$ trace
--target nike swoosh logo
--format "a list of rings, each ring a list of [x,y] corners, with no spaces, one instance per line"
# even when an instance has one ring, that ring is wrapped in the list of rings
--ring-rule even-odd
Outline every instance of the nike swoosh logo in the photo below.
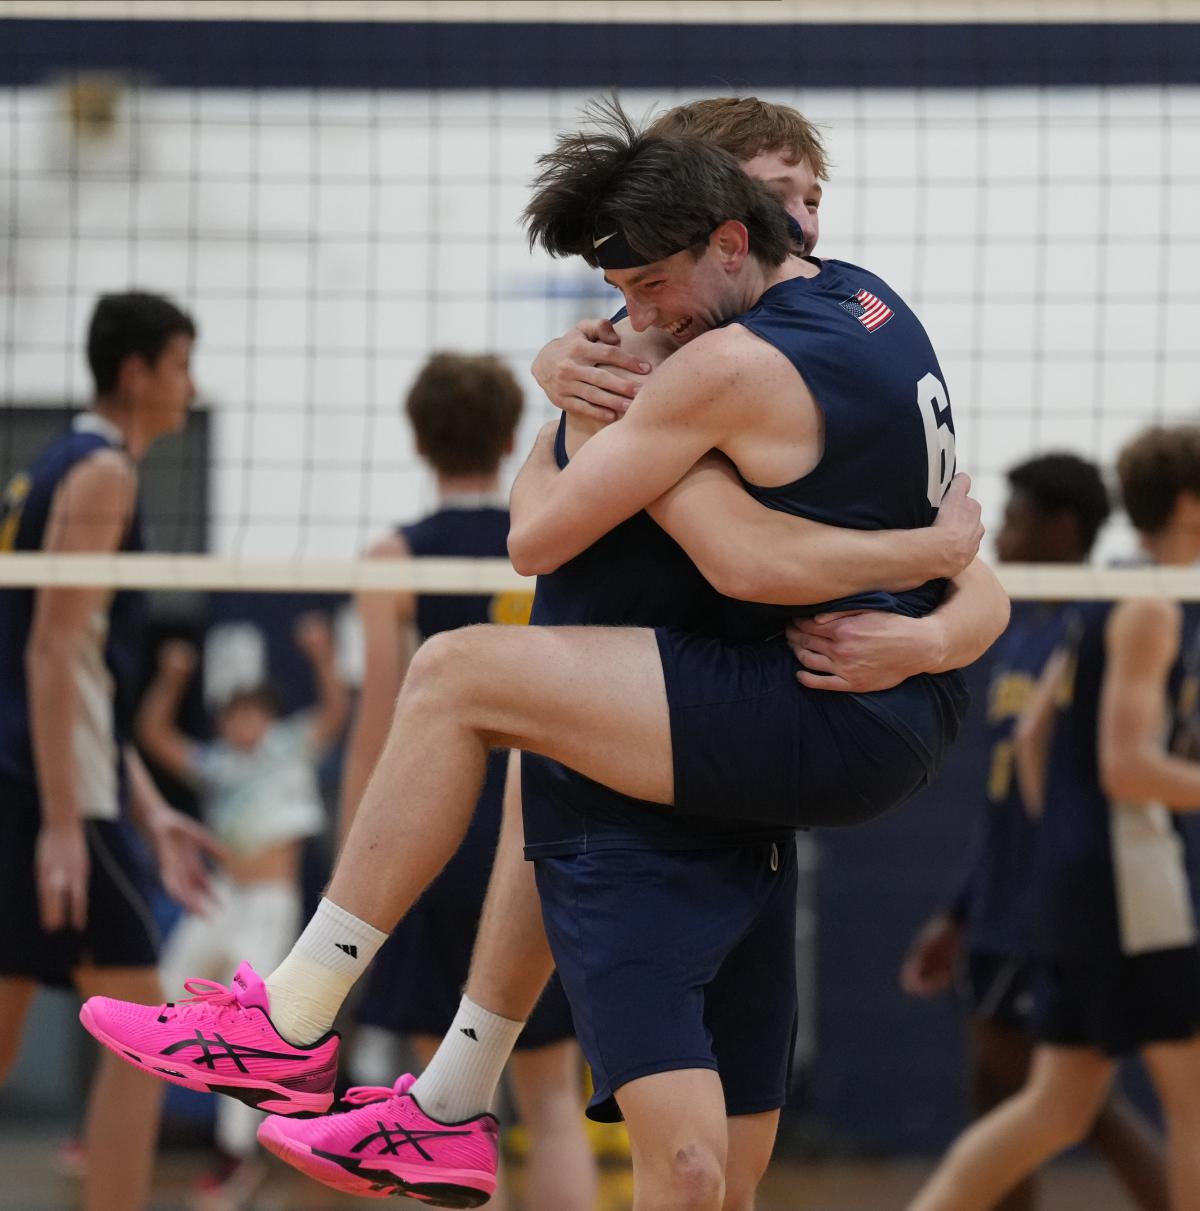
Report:
[[[617,233],[615,231],[598,239],[593,238],[593,250],[597,249],[609,240],[615,237]]]

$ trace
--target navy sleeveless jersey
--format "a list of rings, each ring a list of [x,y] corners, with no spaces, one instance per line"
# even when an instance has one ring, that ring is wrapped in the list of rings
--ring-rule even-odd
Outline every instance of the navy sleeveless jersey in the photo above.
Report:
[[[99,734],[95,738],[115,767],[85,772],[83,784],[92,794],[95,782],[110,783],[117,795],[113,804],[82,803],[86,815],[110,816],[124,806],[126,782],[121,747],[130,740],[145,643],[147,612],[145,597],[141,592],[115,592],[108,611],[102,651],[97,652],[91,673],[102,682],[90,699],[105,717],[89,716]],[[77,464],[101,449],[120,448],[120,434],[94,413],[79,415],[70,430],[48,445],[28,468],[13,477],[5,489],[0,516],[0,559],[6,551],[41,551],[56,490]],[[36,591],[24,588],[0,588],[0,777],[35,790],[36,780],[31,743],[25,656],[32,622]],[[120,548],[124,553],[144,550],[140,510],[136,507]],[[99,750],[94,744],[89,751],[95,755]]]
[[[1177,820],[1160,805],[1131,808],[1108,800],[1100,783],[1098,744],[1099,707],[1106,663],[1105,636],[1112,603],[1081,603],[1071,608],[1064,624],[1070,663],[1061,688],[1047,767],[1044,813],[1038,830],[1035,869],[1035,950],[1045,957],[1071,961],[1105,959],[1188,944],[1186,935],[1194,930],[1194,889],[1190,886],[1187,850]],[[1184,606],[1181,651],[1171,671],[1167,692],[1172,748],[1193,759],[1200,759],[1200,747],[1195,745],[1197,687],[1200,680],[1200,606]]]
[[[983,816],[979,823],[971,867],[960,899],[965,916],[969,949],[1007,957],[1024,957],[1032,950],[1032,884],[1037,826],[1025,809],[1015,774],[1013,731],[1027,706],[1048,658],[1063,638],[1064,607],[1038,603],[1015,604],[1009,626],[992,650],[986,712],[988,757]]]
[[[806,258],[821,268],[817,277],[789,279],[767,290],[749,311],[729,322],[740,324],[787,356],[808,387],[824,417],[823,453],[817,466],[807,475],[785,486],[761,487],[742,480],[748,492],[769,507],[828,524],[851,529],[916,529],[933,523],[941,497],[954,472],[954,429],[949,400],[938,360],[922,324],[903,301],[882,279],[849,263]],[[910,740],[932,773],[940,764],[946,744],[955,735],[969,700],[963,676],[956,672],[910,678],[890,700],[884,695],[855,695],[858,705]],[[732,639],[777,636],[790,618],[839,609],[877,609],[919,618],[931,612],[942,599],[946,582],[936,580],[904,593],[874,592],[816,605],[790,607],[727,602],[723,634]],[[906,719],[905,700],[916,696],[941,720],[937,734],[918,735]]]
[[[817,277],[791,279],[768,289],[750,310],[733,320],[779,350],[793,364],[816,400],[825,421],[822,459],[810,473],[786,486],[762,487],[742,480],[748,492],[765,505],[820,522],[852,529],[918,528],[931,524],[954,469],[954,425],[942,371],[924,328],[902,299],[878,277],[846,262],[809,260],[821,267]],[[934,581],[906,593],[873,593],[841,601],[801,607],[777,606],[737,607],[738,630],[755,625],[763,636],[779,631],[791,617],[842,608],[877,608],[919,617],[931,612],[941,600],[945,582]]]
[[[506,558],[510,516],[503,504],[471,497],[451,498],[429,517],[399,528],[413,556]],[[493,595],[447,595],[419,594],[416,599],[416,629],[421,640],[460,627],[493,622],[522,623],[528,621],[529,595],[520,591]],[[457,871],[477,882],[478,860],[486,849],[488,866],[496,845],[501,816],[507,753],[495,751],[489,755],[485,784],[463,846],[438,882],[441,886],[454,881]]]
[[[680,547],[644,511],[628,519],[556,571],[538,578],[531,620],[535,625],[618,625],[638,627],[673,626],[708,634],[719,634],[726,602],[704,579]],[[791,830],[754,826],[743,821],[685,820],[657,805],[626,797],[542,756],[524,753],[522,767],[526,854],[533,858],[615,848],[687,849],[788,838]],[[566,417],[561,420],[555,448],[558,466],[566,466]]]

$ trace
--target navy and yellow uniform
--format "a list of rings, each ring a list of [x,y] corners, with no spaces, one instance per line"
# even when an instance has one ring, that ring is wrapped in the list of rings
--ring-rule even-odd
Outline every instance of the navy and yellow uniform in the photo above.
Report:
[[[1165,805],[1112,802],[1100,784],[1098,744],[1099,706],[1106,662],[1105,635],[1112,605],[1087,602],[1073,608],[1067,637],[1070,665],[1062,691],[1047,767],[1044,814],[1038,832],[1035,872],[1035,943],[1040,962],[1035,991],[1035,1018],[1039,1039],[1063,1046],[1091,1046],[1112,1055],[1126,1054],[1152,1042],[1186,1039],[1200,1031],[1200,953],[1185,848],[1174,818]],[[1200,610],[1188,605],[1185,609],[1181,652],[1171,672],[1167,689],[1174,746],[1195,760],[1188,746],[1195,727],[1196,676],[1200,666]]]
[[[440,1037],[452,1024],[462,993],[500,831],[507,753],[493,752],[488,759],[485,783],[468,832],[458,851],[393,933],[374,961],[358,1014],[362,1022],[407,1035],[419,1034]],[[472,557],[504,557],[510,518],[504,505],[470,497],[451,498],[436,513],[400,530],[413,556]],[[518,592],[492,596],[420,595],[416,601],[416,630],[422,641],[440,632],[480,623],[526,623],[529,615],[530,595]],[[517,1044],[518,1049],[536,1048],[573,1036],[570,1009],[556,977],[538,1004]]]
[[[1016,724],[1028,705],[1046,662],[1063,638],[1064,607],[1042,603],[1015,604],[1008,629],[991,651],[986,710],[988,758],[984,810],[970,864],[955,902],[954,913],[965,925],[967,993],[972,1014],[1024,1031],[1032,1030],[1033,870],[1037,825],[1026,809],[1015,776],[1013,735]]]
[[[26,658],[35,602],[33,589],[0,588],[0,916],[7,924],[0,934],[0,974],[25,976],[50,985],[68,986],[72,971],[81,965],[150,967],[156,960],[160,938],[148,903],[152,881],[128,816],[128,791],[123,747],[130,742],[146,627],[146,606],[143,594],[122,590],[94,620],[78,665],[79,715],[73,738],[76,786],[90,854],[87,924],[83,931],[65,929],[49,934],[40,928],[34,862],[40,810],[30,730]],[[122,448],[119,430],[94,413],[85,413],[6,487],[0,519],[0,552],[41,550],[56,491],[76,465],[100,450]],[[120,548],[124,553],[143,550],[140,510],[134,510]]]

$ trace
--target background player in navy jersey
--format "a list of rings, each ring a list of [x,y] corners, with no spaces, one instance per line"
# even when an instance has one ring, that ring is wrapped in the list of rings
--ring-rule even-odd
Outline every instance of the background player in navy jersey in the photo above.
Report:
[[[1008,629],[986,657],[988,688],[985,704],[991,762],[980,774],[985,806],[972,854],[951,905],[925,922],[900,970],[901,986],[913,996],[932,997],[948,990],[959,973],[969,1014],[970,1102],[975,1115],[985,1113],[1023,1087],[1033,1050],[1033,863],[1036,825],[1021,800],[1014,762],[1013,733],[1050,654],[1062,640],[1067,607],[1048,603],[1017,603]],[[1088,559],[1098,531],[1109,513],[1108,493],[1096,466],[1071,454],[1051,453],[1026,460],[1008,471],[1009,496],[995,544],[1001,561],[1021,563],[1081,563]],[[1098,1114],[1089,1140],[1112,1166],[1139,1205],[1155,1211],[1168,1205],[1160,1143],[1149,1123],[1125,1100],[1114,1093]],[[1005,1197],[1000,1211],[1023,1211],[1036,1205],[1036,1187],[1031,1178]]]
[[[7,1074],[17,1054],[23,1024],[38,985],[75,986],[83,996],[106,995],[153,1000],[160,996],[156,967],[158,939],[149,905],[149,884],[129,828],[135,822],[153,844],[168,891],[189,908],[202,909],[208,884],[199,849],[209,844],[202,830],[163,802],[131,745],[132,700],[145,634],[145,605],[140,593],[47,587],[36,590],[0,588],[0,920],[0,1078]],[[164,297],[130,292],[103,296],[91,316],[86,350],[96,389],[95,403],[6,486],[0,513],[0,551],[105,552],[142,549],[136,464],[157,437],[180,429],[193,394],[189,360],[196,331],[191,319]],[[86,1211],[126,1211],[143,1206],[150,1180],[161,1088],[106,1055],[93,1083],[86,1116]]]
[[[565,175],[608,209],[578,219],[579,249],[623,249],[596,221],[618,220],[626,256],[640,244],[679,288],[671,312],[654,317],[661,327],[690,336],[755,304],[776,277],[785,309],[812,307],[813,361],[829,423],[823,448],[816,441],[814,404],[795,369],[772,348],[790,345],[806,325],[795,316],[740,315],[765,334],[753,392],[739,375],[753,346],[730,347],[720,332],[671,358],[657,393],[649,383],[624,423],[596,436],[560,475],[550,433],[541,439],[514,500],[543,509],[562,484],[593,485],[600,445],[651,438],[658,464],[642,450],[621,449],[643,473],[630,482],[623,456],[602,498],[572,513],[581,533],[539,558],[565,560],[663,493],[658,481],[687,472],[717,434],[757,477],[821,465],[802,481],[818,498],[801,502],[795,490],[743,489],[729,467],[716,461],[662,505],[684,509],[699,479],[763,495],[779,533],[778,608],[718,606],[713,631],[748,637],[742,642],[614,628],[469,628],[433,638],[413,661],[393,726],[324,904],[300,944],[267,985],[243,968],[230,997],[207,1007],[206,1024],[226,1038],[256,1039],[269,1061],[243,1077],[222,1070],[219,1082],[299,1108],[314,1106],[337,1048],[323,1027],[391,925],[463,834],[489,746],[512,745],[542,754],[643,802],[637,820],[646,832],[687,816],[692,854],[698,833],[724,839],[731,899],[704,894],[721,927],[707,961],[721,966],[731,931],[793,915],[778,843],[796,822],[854,822],[882,809],[926,781],[962,706],[954,679],[910,681],[885,696],[822,695],[797,686],[787,644],[761,642],[796,612],[794,536],[802,514],[864,527],[838,540],[895,561],[905,545],[893,537],[880,547],[865,527],[909,524],[924,536],[951,469],[949,416],[929,342],[898,296],[862,270],[794,259],[787,215],[723,153],[688,140],[643,140],[615,117],[602,155],[583,135]],[[704,1041],[697,1053],[657,1060],[641,1079],[622,1072],[621,1106],[647,1145],[638,1158],[650,1202],[687,1191],[686,1206],[718,1206],[724,1184],[728,1123],[715,1061]],[[84,1022],[104,1041],[130,1051],[131,1036],[152,1067],[181,1027],[172,1015],[98,1002],[85,1007]],[[791,1019],[771,1039],[772,1069],[757,1112],[742,1108],[769,1146],[783,1085]],[[388,1105],[432,1138],[467,1136],[474,1151],[454,1176],[466,1179],[487,1153],[487,1123],[431,1125],[415,1107]],[[941,593],[910,568],[892,587],[857,604],[927,613]],[[386,1155],[363,1139],[345,1158],[406,1183],[434,1170],[395,1156],[390,1135]],[[822,599],[864,588],[851,557],[806,568]],[[658,1015],[688,1045],[704,1032],[693,999]],[[633,191],[609,197],[590,171],[613,183],[608,156],[633,169]],[[639,285],[652,263],[628,269],[624,285],[636,326],[643,306]],[[384,853],[402,856],[385,882],[373,877]],[[893,429],[861,408],[864,397],[886,411]],[[694,452],[677,474],[675,436]],[[690,426],[678,413],[687,396],[700,411]],[[881,498],[855,512],[866,484]],[[564,198],[563,218],[581,207],[578,193]],[[395,811],[393,787],[404,787],[407,811]],[[886,317],[861,303],[860,291],[882,303]],[[715,354],[713,383],[699,370]],[[535,546],[545,538],[534,528],[523,537]],[[549,842],[576,846],[578,832]],[[301,1138],[277,1136],[284,1152]],[[651,434],[630,420],[651,417]],[[1008,617],[1003,602],[993,635]],[[544,228],[550,246],[567,248]]]
[[[1200,748],[1196,748],[1200,610],[1159,599],[1076,605],[1060,651],[1048,662],[1015,741],[1023,796],[1042,815],[1037,837],[1033,907],[1034,947],[1040,961],[1035,987],[1034,1025],[1039,1041],[1026,1087],[964,1133],[912,1205],[913,1211],[983,1211],[1038,1165],[1086,1136],[1109,1091],[1118,1057],[1137,1052],[1145,1061],[1159,1096],[1167,1129],[1170,1204],[1175,1211],[1195,1211],[1200,1198],[1200,952],[1184,850],[1170,813],[1200,810]],[[1200,427],[1151,428],[1121,450],[1118,469],[1124,503],[1148,556],[1159,565],[1190,565],[1200,559]]]
[[[430,515],[382,539],[369,550],[371,558],[400,559],[416,556],[505,557],[509,521],[507,502],[500,488],[500,461],[511,452],[523,395],[510,370],[496,356],[438,353],[421,370],[407,395],[406,408],[418,454],[437,476],[438,508]],[[500,829],[507,755],[497,750],[490,755],[484,789],[461,847],[395,931],[377,956],[358,1010],[359,1022],[406,1036],[423,1067],[456,1019]],[[525,1181],[525,1205],[532,1211],[592,1211],[597,1177],[581,1114],[582,1062],[564,993],[555,979],[516,1041],[511,1067],[512,1093],[531,1142]],[[398,694],[416,643],[448,629],[484,622],[527,623],[532,598],[523,592],[485,596],[436,596],[378,592],[359,595],[357,604],[365,632],[364,677],[341,789],[341,828],[347,831],[385,741]],[[489,1051],[492,1041],[492,1018],[472,1011],[469,996],[463,1007],[479,1051]]]

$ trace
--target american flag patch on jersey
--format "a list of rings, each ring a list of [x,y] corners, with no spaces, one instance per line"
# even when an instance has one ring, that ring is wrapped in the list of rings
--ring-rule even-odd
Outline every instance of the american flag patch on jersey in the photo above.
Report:
[[[840,306],[859,321],[867,330],[873,332],[887,322],[894,314],[891,308],[881,300],[866,290],[859,290],[854,297],[841,301]]]

